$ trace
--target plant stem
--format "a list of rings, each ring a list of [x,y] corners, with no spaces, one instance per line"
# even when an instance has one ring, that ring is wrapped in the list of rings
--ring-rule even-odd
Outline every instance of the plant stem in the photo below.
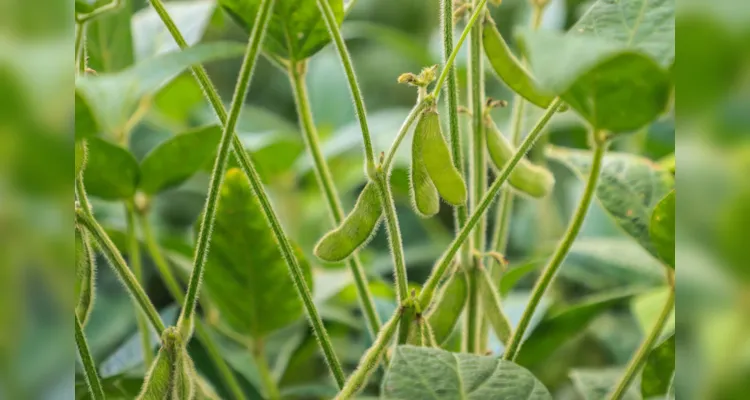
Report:
[[[210,243],[219,197],[220,190],[227,167],[233,134],[247,94],[255,65],[275,1],[271,0],[263,0],[260,5],[239,74],[229,113],[223,130],[210,180],[207,199],[197,239],[193,268],[187,290],[183,307],[178,322],[179,330],[184,333],[190,331],[204,269],[208,254]]]
[[[76,22],[80,23],[84,23],[95,19],[111,11],[119,9],[123,4],[123,0],[112,0],[112,1],[97,8],[91,12],[86,14],[76,16]]]
[[[276,400],[280,399],[279,389],[269,368],[268,361],[265,355],[265,351],[262,339],[260,339],[254,342],[253,353],[255,360],[265,392],[266,398],[272,400]]]
[[[663,329],[671,313],[675,303],[675,292],[674,287],[670,287],[668,298],[656,322],[648,336],[643,342],[629,363],[625,373],[612,393],[610,397],[611,400],[619,400],[623,398],[628,388],[635,378],[646,360],[651,350],[660,336]]]
[[[327,202],[333,223],[336,227],[341,224],[345,217],[344,211],[329,168],[321,151],[317,132],[310,107],[305,80],[305,64],[301,62],[296,66],[290,66],[288,71],[292,84],[298,116],[307,148],[312,159],[317,180]],[[373,338],[380,329],[381,323],[375,308],[374,301],[369,289],[367,277],[358,255],[354,254],[347,262],[352,274],[361,308],[366,319],[369,331]]]
[[[128,256],[130,261],[130,265],[135,278],[140,285],[143,285],[143,278],[140,245],[137,235],[136,218],[135,206],[132,200],[125,201],[127,225],[126,233],[128,245]],[[144,361],[145,365],[151,365],[153,360],[153,354],[150,333],[145,319],[143,313],[136,312],[136,320],[140,336]]]
[[[131,296],[132,296],[142,311],[148,318],[152,326],[160,336],[166,328],[155,308],[131,271],[117,248],[103,229],[94,218],[87,209],[82,207],[76,210],[76,222],[83,226],[91,235],[100,249],[104,254]],[[79,199],[85,197],[79,195]]]
[[[394,263],[394,268],[395,282],[398,296],[397,300],[399,304],[403,304],[408,298],[408,284],[404,253],[399,225],[396,210],[386,172],[380,170],[377,175],[376,180],[381,202],[385,216],[387,230]]]
[[[366,382],[370,374],[377,366],[381,357],[386,350],[390,341],[395,333],[399,322],[404,312],[404,306],[399,306],[393,316],[383,326],[372,346],[368,349],[360,360],[357,369],[352,373],[339,393],[334,400],[343,400],[348,399],[354,396]]]
[[[150,223],[147,217],[140,213],[138,216],[139,223],[147,250],[153,262],[167,289],[176,302],[181,303],[184,301],[184,295],[181,287],[174,275],[157,242]],[[209,357],[216,367],[221,378],[232,394],[232,398],[239,400],[245,400],[246,397],[234,374],[220,353],[216,344],[208,331],[204,325],[202,320],[196,318],[195,323],[195,333],[205,349]]]
[[[401,127],[397,135],[386,156],[382,166],[383,171],[387,174],[389,174],[392,163],[396,153],[403,139],[408,132],[411,126],[420,114],[427,106],[429,102],[422,100],[415,105],[410,112]]]
[[[239,162],[239,166],[249,180],[253,191],[257,197],[266,218],[278,243],[299,295],[303,302],[310,323],[327,362],[339,386],[344,383],[344,375],[334,351],[329,337],[313,301],[311,294],[290,244],[272,207],[258,173],[237,136],[233,134],[232,143],[234,153]],[[211,82],[204,68],[199,65],[191,69],[208,100],[222,124],[226,123],[227,115],[218,93]],[[169,15],[160,0],[152,0],[151,3],[176,42],[183,49],[189,46]]]
[[[520,350],[524,336],[535,310],[563,262],[576,238],[582,226],[595,193],[604,158],[608,144],[605,139],[599,138],[601,132],[595,131],[593,140],[594,150],[591,171],[581,198],[565,234],[558,245],[551,258],[534,287],[529,301],[515,331],[508,342],[503,359],[512,361],[516,358]]]
[[[81,322],[77,315],[75,317],[75,339],[81,361],[84,368],[85,377],[88,387],[93,399],[98,400],[104,400],[105,398],[104,390],[96,369],[95,363],[89,349],[83,330]]]
[[[77,75],[83,75],[85,68],[85,57],[84,53],[85,41],[85,34],[86,24],[78,22],[80,23],[76,23],[75,40],[75,55],[76,69]]]
[[[478,273],[482,267],[479,264],[480,262],[476,256],[473,263],[473,267],[464,271],[467,275],[467,298],[463,343],[464,351],[468,353],[479,353],[479,330],[481,320],[479,310],[479,296]]]
[[[425,283],[419,296],[420,305],[424,310],[429,305],[434,295],[435,290],[459,249],[467,238],[483,214],[488,208],[508,178],[512,170],[531,148],[548,122],[562,103],[559,99],[555,99],[551,104],[519,147],[513,157],[509,160],[469,218],[466,224],[458,233],[446,252],[442,256]]]
[[[316,0],[331,37],[336,47],[348,80],[352,98],[355,104],[355,111],[361,127],[365,150],[366,162],[366,171],[369,177],[375,169],[375,157],[368,125],[366,118],[366,111],[362,94],[357,81],[356,75],[353,68],[351,58],[347,49],[339,28],[338,23],[331,7],[327,0]]]

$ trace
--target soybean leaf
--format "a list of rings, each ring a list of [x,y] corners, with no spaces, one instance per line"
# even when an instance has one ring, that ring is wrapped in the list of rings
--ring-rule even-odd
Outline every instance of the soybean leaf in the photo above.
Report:
[[[132,197],[135,193],[139,177],[139,166],[133,155],[126,149],[96,137],[88,139],[87,167],[84,171],[84,181],[87,194],[109,200],[126,199]]]
[[[624,371],[617,369],[601,369],[597,370],[581,369],[575,369],[570,373],[570,377],[576,389],[581,395],[584,400],[605,400],[617,384]],[[622,398],[622,400],[642,400],[637,390],[637,383],[632,383]]]
[[[191,177],[210,161],[216,150],[216,146],[221,136],[221,131],[220,127],[213,125],[177,135],[160,144],[145,156],[141,163],[141,174],[140,189],[148,194],[154,194],[179,184]]]
[[[548,31],[522,32],[519,38],[541,87],[553,94],[558,95],[596,128],[619,132],[635,130],[650,122],[665,110],[669,100],[671,83],[667,68],[674,58],[674,0],[634,0],[630,1],[598,0],[592,7],[566,35]]]
[[[288,275],[287,266],[262,212],[260,205],[241,171],[234,168],[228,171],[221,191],[212,239],[212,245],[208,258],[204,285],[209,296],[219,311],[222,318],[237,332],[256,338],[262,337],[297,320],[302,314],[302,306]],[[311,269],[305,259],[297,251],[297,257],[305,274],[306,282],[311,283]]]
[[[629,290],[617,293],[594,297],[573,305],[565,307],[550,308],[542,319],[525,341],[516,361],[520,365],[530,368],[546,360],[559,347],[577,335],[582,333],[591,322],[599,316],[616,306],[626,303],[637,291]]]
[[[87,66],[99,73],[108,73],[120,71],[132,65],[134,61],[133,52],[133,42],[130,22],[133,8],[132,0],[122,0],[122,5],[116,10],[110,11],[87,24],[86,29],[86,44]],[[98,0],[93,4],[98,7],[117,0]]]
[[[675,334],[673,333],[655,348],[651,352],[644,367],[641,382],[641,393],[644,398],[655,396],[665,396],[669,391],[673,376],[675,372]]]
[[[294,61],[300,61],[310,57],[323,48],[330,40],[327,28],[315,0],[302,1],[296,0],[277,0],[273,12],[268,28],[264,43],[264,49],[275,56]],[[249,33],[252,29],[261,0],[220,0],[221,5],[235,20],[242,27]],[[343,21],[344,13],[342,0],[328,0],[339,24]]]
[[[142,98],[153,94],[182,71],[192,65],[218,59],[228,58],[242,54],[245,46],[235,43],[217,42],[209,44],[195,46],[183,51],[167,53],[147,60],[118,73],[82,77],[76,81],[76,124],[81,123],[88,129],[87,136],[104,132],[110,134],[121,133],[120,131]],[[76,134],[83,133],[81,129],[76,128]],[[95,127],[96,133],[90,132]]]
[[[653,212],[651,218],[650,235],[655,249],[656,255],[670,267],[674,269],[676,267],[675,262],[675,205],[676,197],[675,190],[672,190],[658,203]]]
[[[530,372],[513,363],[490,356],[481,356],[403,345],[395,349],[393,359],[384,379],[384,390],[385,398],[414,400],[419,399],[505,399],[509,400],[534,399],[551,399],[549,392]]]
[[[153,8],[147,7],[134,14],[131,20],[135,61],[140,61],[164,53],[179,50],[179,47]],[[194,0],[190,1],[173,1],[163,4],[177,27],[190,47],[200,41],[216,8],[216,2],[212,0]]]
[[[631,307],[634,314],[641,328],[642,332],[646,333],[652,330],[667,300],[671,288],[665,286],[644,294],[640,295],[633,300]],[[673,310],[667,321],[662,332],[663,334],[675,331],[675,312]]]
[[[101,379],[106,399],[111,400],[133,400],[138,394],[144,378],[125,373]],[[75,400],[88,400],[92,398],[86,382],[82,376],[76,376],[75,389]]]
[[[606,211],[613,217],[618,226],[635,239],[651,254],[659,257],[650,234],[651,215],[655,206],[674,186],[674,177],[668,172],[649,160],[630,154],[611,152],[606,155],[603,163],[601,175],[596,192],[598,200]],[[592,158],[590,152],[570,149],[555,148],[547,152],[550,158],[565,165],[582,178],[588,175],[590,171]]]

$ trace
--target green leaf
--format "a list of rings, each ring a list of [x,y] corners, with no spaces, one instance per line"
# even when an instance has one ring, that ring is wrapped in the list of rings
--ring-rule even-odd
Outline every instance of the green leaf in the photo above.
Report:
[[[110,11],[87,24],[86,29],[86,44],[87,66],[99,73],[108,73],[120,71],[132,65],[134,61],[133,52],[133,42],[130,22],[133,8],[132,0],[122,0],[122,4],[118,9]],[[97,0],[94,5],[98,7],[116,0]]]
[[[631,307],[634,314],[641,328],[642,332],[647,333],[651,331],[665,305],[671,289],[667,285],[650,292],[640,295],[633,300]],[[673,310],[664,327],[662,334],[666,334],[675,330],[675,312]]]
[[[644,398],[652,396],[666,396],[669,390],[675,371],[675,335],[674,333],[652,350],[647,360],[643,370],[641,382],[641,392]]]
[[[461,353],[453,353],[441,350],[404,345],[396,347],[392,361],[384,379],[384,397],[391,400],[443,399],[447,400],[464,399],[468,400],[501,399],[511,400],[516,399],[551,399],[549,392],[530,372],[511,362],[492,357],[479,356]]]
[[[168,53],[147,60],[118,73],[82,77],[76,81],[76,94],[82,101],[76,104],[76,116],[87,116],[85,120],[86,134],[91,135],[92,128],[97,126],[96,133],[122,134],[121,130],[143,97],[155,94],[162,87],[182,71],[192,65],[214,60],[232,57],[242,54],[245,46],[235,43],[217,42],[209,44],[195,46],[183,51]],[[84,133],[82,129],[77,128],[76,133]]]
[[[328,31],[315,0],[300,1],[296,0],[277,0],[274,9],[264,42],[264,48],[267,52],[287,60],[300,61],[307,59],[323,48],[331,40]],[[242,27],[249,33],[252,29],[261,0],[220,0],[220,3],[237,22]],[[339,24],[344,20],[343,0],[328,0]]]
[[[674,177],[668,172],[649,160],[635,155],[612,152],[605,156],[596,193],[598,200],[606,211],[613,217],[618,226],[635,239],[653,256],[659,256],[650,234],[651,215],[656,205],[674,186]],[[553,148],[547,153],[550,158],[567,166],[582,179],[588,175],[591,167],[591,152],[558,148]]]
[[[131,20],[135,61],[144,60],[161,54],[179,50],[179,47],[156,12],[152,7],[146,7],[134,14]],[[190,1],[171,1],[164,4],[166,10],[185,39],[188,45],[192,46],[199,42],[203,35],[216,8],[216,2],[212,0],[194,0]]]
[[[674,269],[676,267],[675,258],[675,205],[676,197],[675,190],[671,190],[656,206],[651,217],[650,235],[657,256],[669,266]]]
[[[79,14],[89,13],[95,9],[94,7],[93,0],[75,0],[75,11],[78,15]]]
[[[87,167],[84,171],[84,181],[87,194],[109,200],[117,200],[131,198],[135,193],[139,177],[139,170],[138,163],[130,152],[123,148],[99,138],[90,138],[87,142],[88,150]]]
[[[106,399],[111,400],[130,400],[135,398],[138,394],[143,381],[143,377],[133,376],[130,374],[124,374],[103,378],[102,383]],[[88,400],[92,399],[91,395],[86,382],[82,376],[76,376],[75,389],[75,400]]]
[[[517,364],[530,368],[546,360],[556,350],[565,343],[583,332],[594,319],[616,306],[623,304],[633,297],[636,291],[631,290],[622,292],[593,297],[577,304],[565,307],[550,308],[546,314],[526,340],[517,358]]]
[[[570,377],[573,382],[575,388],[581,395],[584,400],[603,400],[608,399],[608,396],[615,387],[624,372],[618,369],[601,369],[597,370],[581,369],[575,369],[570,373]],[[621,399],[624,400],[642,400],[637,390],[637,384],[635,383],[630,386]]]
[[[669,101],[671,84],[667,68],[674,58],[674,0],[635,0],[629,1],[599,0],[592,7],[566,35],[549,31],[526,31],[521,33],[519,38],[541,87],[553,94],[558,95],[596,128],[617,132],[635,130],[652,121],[665,110]]]
[[[236,332],[256,338],[260,338],[297,320],[302,314],[302,305],[288,274],[287,266],[263,214],[260,206],[245,177],[239,169],[231,169],[227,174],[221,191],[212,239],[211,249],[207,262],[204,287],[223,318]],[[311,281],[311,270],[305,259],[297,252],[298,259],[309,285]]]
[[[212,159],[221,135],[221,128],[215,125],[198,129],[177,135],[160,144],[145,156],[141,163],[141,180],[139,186],[141,190],[148,194],[153,194],[178,185],[186,180],[196,173]]]

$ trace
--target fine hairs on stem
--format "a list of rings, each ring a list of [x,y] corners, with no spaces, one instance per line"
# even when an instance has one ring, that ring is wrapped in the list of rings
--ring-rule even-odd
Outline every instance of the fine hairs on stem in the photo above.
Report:
[[[91,354],[84,334],[82,325],[77,315],[75,317],[75,338],[78,351],[84,370],[84,374],[89,390],[94,400],[104,400],[105,396],[102,384],[99,376],[97,372],[95,363]]]

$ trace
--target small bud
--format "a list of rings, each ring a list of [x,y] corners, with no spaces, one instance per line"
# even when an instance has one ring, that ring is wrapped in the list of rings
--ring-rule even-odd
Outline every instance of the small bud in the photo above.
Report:
[[[401,84],[408,84],[414,86],[415,86],[418,79],[416,75],[412,73],[403,73],[405,74],[401,74],[398,78],[398,83]]]

